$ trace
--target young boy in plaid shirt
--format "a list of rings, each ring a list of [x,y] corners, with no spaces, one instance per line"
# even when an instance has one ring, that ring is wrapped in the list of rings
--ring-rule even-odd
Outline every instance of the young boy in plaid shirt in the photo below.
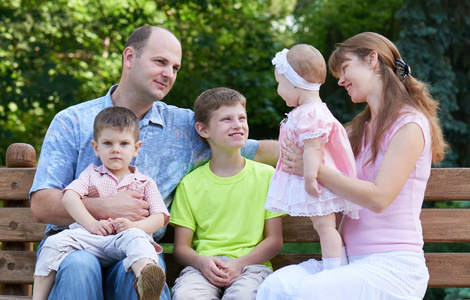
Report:
[[[158,265],[158,253],[162,253],[162,247],[155,243],[151,234],[168,224],[170,216],[154,180],[138,172],[137,168],[130,165],[132,158],[136,157],[142,143],[139,139],[139,121],[133,112],[123,107],[107,107],[95,117],[92,146],[103,164],[99,166],[91,165],[81,173],[80,177],[64,189],[63,203],[68,212],[77,221],[70,228],[48,238],[40,251],[35,270],[33,299],[47,299],[54,282],[57,271],[64,258],[70,253],[76,250],[85,250],[94,254],[103,266],[111,265],[122,259],[125,269],[134,271],[136,278],[134,285],[139,299],[159,299],[166,279],[164,271]],[[93,198],[108,197],[126,190],[147,201],[150,215],[146,218],[133,222],[126,218],[96,220],[86,209],[81,199],[85,197]]]

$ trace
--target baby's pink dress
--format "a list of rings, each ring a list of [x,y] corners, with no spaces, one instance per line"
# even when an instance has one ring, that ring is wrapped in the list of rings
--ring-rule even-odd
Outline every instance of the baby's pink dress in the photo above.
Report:
[[[329,111],[325,103],[309,103],[297,107],[288,114],[287,121],[281,123],[279,139],[280,147],[285,147],[284,137],[288,139],[299,147],[303,149],[305,139],[316,138],[320,137],[323,144],[323,164],[340,172],[350,177],[356,178],[356,167],[354,157],[346,131],[340,122]],[[279,159],[269,187],[266,203],[264,208],[274,212],[282,212],[294,216],[321,216],[330,214],[334,212],[341,212],[351,218],[355,219],[359,218],[358,212],[361,207],[335,195],[324,186],[319,185],[322,191],[318,198],[310,195],[305,191],[304,177],[287,173],[283,171],[284,164]]]

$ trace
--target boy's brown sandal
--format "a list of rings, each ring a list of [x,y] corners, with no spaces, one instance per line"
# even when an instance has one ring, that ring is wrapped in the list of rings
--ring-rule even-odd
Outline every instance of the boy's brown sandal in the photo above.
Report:
[[[156,264],[148,264],[143,268],[141,275],[136,278],[134,282],[134,287],[140,300],[156,300],[160,299],[161,294],[163,290],[166,279],[165,273],[161,267]]]

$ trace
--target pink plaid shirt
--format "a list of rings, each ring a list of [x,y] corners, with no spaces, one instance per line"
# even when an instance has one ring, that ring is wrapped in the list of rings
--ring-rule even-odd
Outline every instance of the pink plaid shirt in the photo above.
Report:
[[[93,198],[108,197],[112,196],[127,190],[137,191],[145,195],[143,199],[148,202],[150,215],[161,213],[165,214],[165,221],[164,226],[168,224],[170,216],[155,182],[151,178],[140,173],[134,165],[129,167],[132,173],[127,175],[119,182],[114,174],[103,165],[97,166],[91,164],[80,174],[79,178],[75,180],[64,189],[64,193],[67,190],[72,190],[76,192],[82,197],[89,197]]]

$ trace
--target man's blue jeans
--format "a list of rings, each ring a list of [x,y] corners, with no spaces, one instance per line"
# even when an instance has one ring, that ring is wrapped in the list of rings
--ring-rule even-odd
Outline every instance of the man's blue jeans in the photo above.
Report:
[[[48,299],[65,299],[90,300],[137,299],[137,295],[133,285],[135,278],[133,271],[127,272],[126,271],[121,260],[109,268],[101,268],[98,259],[90,253],[84,250],[76,250],[68,255],[61,264],[57,273],[54,285]],[[170,292],[166,283],[161,296],[161,300],[170,300]],[[160,254],[158,263],[166,272],[166,266],[163,258],[163,254]]]

